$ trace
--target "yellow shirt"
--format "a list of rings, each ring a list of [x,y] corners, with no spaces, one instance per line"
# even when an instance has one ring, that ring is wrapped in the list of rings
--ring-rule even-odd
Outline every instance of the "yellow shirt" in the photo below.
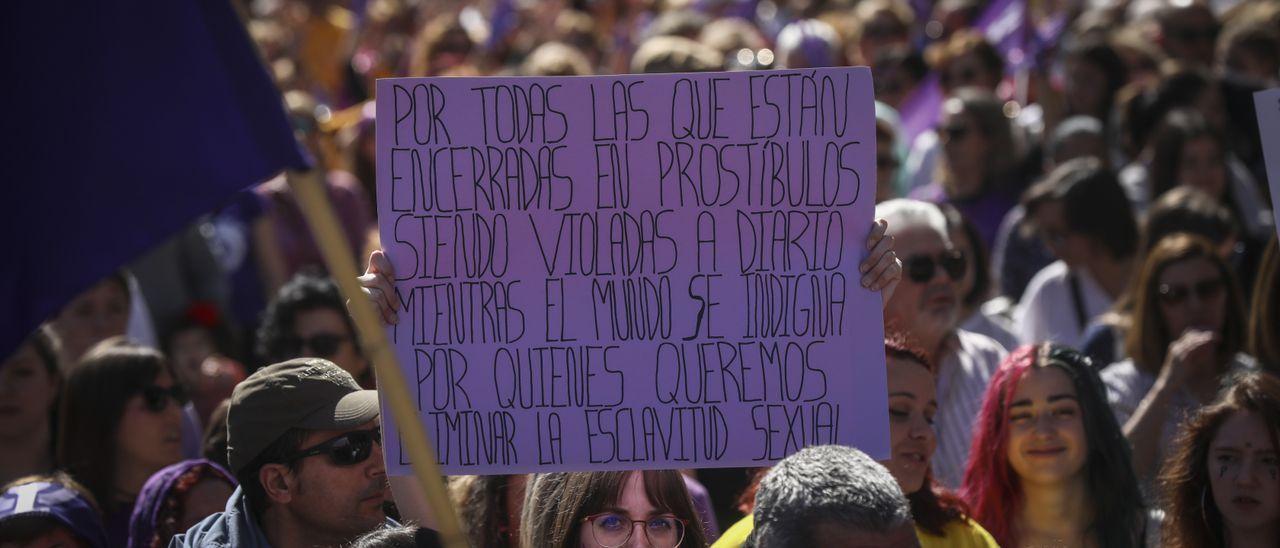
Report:
[[[999,548],[999,546],[985,529],[968,518],[963,521],[953,521],[945,527],[943,536],[935,536],[917,528],[916,533],[922,548]],[[753,517],[748,515],[727,529],[712,546],[712,548],[740,548],[749,535],[753,527]]]

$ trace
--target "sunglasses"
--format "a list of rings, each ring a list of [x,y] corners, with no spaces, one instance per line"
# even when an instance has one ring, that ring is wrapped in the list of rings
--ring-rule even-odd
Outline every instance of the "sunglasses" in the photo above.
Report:
[[[299,451],[286,458],[284,462],[291,463],[304,458],[317,455],[327,455],[332,463],[338,466],[350,466],[362,463],[371,455],[374,441],[381,446],[382,442],[380,427],[367,430],[360,430],[349,432],[324,442],[309,449]]]
[[[291,337],[284,340],[285,351],[292,355],[323,358],[328,359],[335,355],[339,350],[342,344],[348,340],[347,336],[328,333],[320,333],[307,338]]]
[[[1206,279],[1190,285],[1177,285],[1161,284],[1158,288],[1158,294],[1162,303],[1171,306],[1183,305],[1193,293],[1201,302],[1216,298],[1221,295],[1224,289],[1224,282],[1220,279]]]
[[[933,279],[939,266],[953,281],[957,281],[963,277],[966,267],[966,261],[964,255],[958,251],[953,250],[935,256],[925,255],[915,255],[904,258],[903,263],[908,279],[913,282],[923,284]]]
[[[185,392],[181,386],[175,384],[169,388],[165,388],[155,385],[150,385],[143,388],[141,393],[145,407],[152,413],[160,413],[166,410],[170,401],[176,403],[179,407],[183,406],[188,401]]]
[[[884,169],[895,169],[900,167],[901,162],[897,157],[891,154],[886,154],[882,155],[877,155],[876,160],[877,168]]]

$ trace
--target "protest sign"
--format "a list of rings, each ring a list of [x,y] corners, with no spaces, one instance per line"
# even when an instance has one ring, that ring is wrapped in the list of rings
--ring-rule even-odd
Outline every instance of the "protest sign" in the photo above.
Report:
[[[418,425],[396,425],[383,413],[389,474],[410,472],[395,428],[425,428],[445,473],[490,474],[542,471],[755,466],[767,465],[807,445],[837,443],[856,446],[881,459],[888,456],[881,297],[859,285],[874,208],[875,136],[870,72],[863,67],[795,71],[554,78],[415,78],[379,80],[377,87],[377,198],[382,246],[395,267],[400,321],[388,331],[420,412]]]
[[[1280,194],[1280,88],[1255,92],[1254,97],[1268,183],[1273,202]],[[1272,207],[1276,222],[1275,227],[1280,235],[1280,208]]]

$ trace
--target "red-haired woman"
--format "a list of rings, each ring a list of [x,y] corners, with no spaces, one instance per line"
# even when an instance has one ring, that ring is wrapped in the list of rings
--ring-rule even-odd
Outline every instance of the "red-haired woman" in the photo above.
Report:
[[[1280,545],[1280,387],[1280,380],[1265,374],[1247,373],[1238,376],[1216,402],[1204,408],[1187,423],[1161,476],[1166,512],[1162,545],[1174,548],[1223,548],[1272,547]]]
[[[1128,447],[1107,404],[1104,389],[1089,360],[1076,351],[1062,346],[1046,344],[1020,347],[1003,362],[991,380],[978,419],[961,494],[972,509],[972,516],[1003,546],[1095,546],[1101,548],[1141,546],[1143,539],[1144,514],[1138,483],[1130,463]]]

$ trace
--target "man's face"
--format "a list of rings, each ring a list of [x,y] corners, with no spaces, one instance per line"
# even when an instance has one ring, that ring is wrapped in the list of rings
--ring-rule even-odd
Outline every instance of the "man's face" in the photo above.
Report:
[[[287,504],[288,510],[303,525],[330,538],[351,540],[380,526],[386,519],[382,504],[389,495],[381,444],[374,441],[366,459],[352,465],[339,465],[327,454],[308,456],[298,461],[295,467],[292,497]],[[312,431],[300,446],[300,451],[305,451],[353,431],[365,431],[378,427],[378,421],[374,420],[352,429]]]
[[[954,327],[958,310],[957,283],[939,264],[939,260],[950,247],[942,234],[924,225],[915,225],[898,230],[890,229],[895,239],[895,248],[905,265],[917,257],[931,258],[933,262],[932,276],[920,282],[906,273],[885,309],[885,322],[907,331],[911,336],[922,344],[936,344]]]

